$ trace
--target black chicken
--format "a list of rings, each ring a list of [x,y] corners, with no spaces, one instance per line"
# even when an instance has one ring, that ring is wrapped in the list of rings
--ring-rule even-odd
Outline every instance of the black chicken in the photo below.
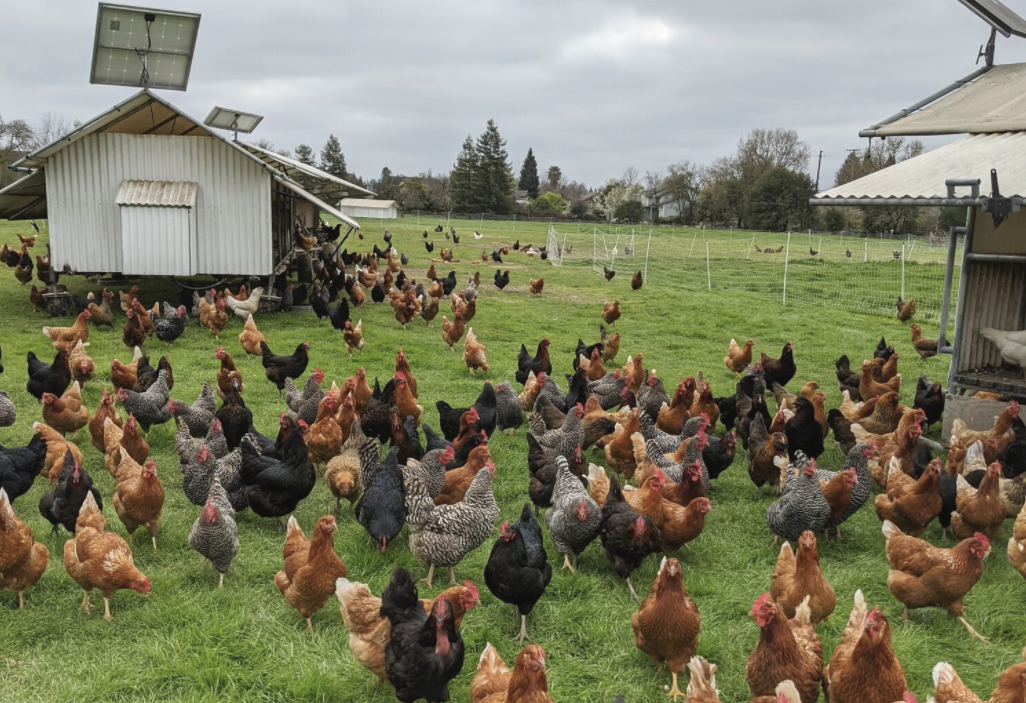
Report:
[[[884,337],[881,338],[874,352],[874,358],[882,359],[886,362],[894,352],[894,349],[892,345],[888,345]]]
[[[68,532],[74,534],[76,522],[82,505],[91,492],[101,512],[103,506],[101,494],[94,486],[90,475],[81,465],[77,464],[69,450],[65,455],[57,486],[41,498],[39,504],[40,513],[53,525],[53,533],[57,532],[59,526],[63,525]]]
[[[493,251],[490,255],[491,261],[498,263],[504,263],[501,257],[501,253],[498,251]]]
[[[437,279],[437,282],[441,283],[443,289],[443,293],[446,297],[450,296],[455,289],[457,284],[456,271],[452,269],[445,278]]]
[[[60,398],[71,383],[71,374],[67,351],[57,351],[52,364],[48,365],[38,360],[35,354],[31,351],[27,353],[28,379],[26,386],[27,392],[38,400],[42,399],[43,393],[50,393]]]
[[[564,400],[568,408],[573,407],[578,404],[584,405],[589,397],[588,386],[588,378],[582,368],[577,368],[573,376],[567,376],[569,385],[568,390]]]
[[[814,407],[811,401],[803,397],[798,397],[794,402],[795,415],[786,422],[785,429],[789,452],[793,460],[799,451],[813,459],[817,458],[823,453],[824,449],[822,426],[816,418]]]
[[[617,476],[610,476],[610,487],[605,505],[602,508],[602,523],[600,538],[607,557],[617,575],[626,580],[632,597],[636,602],[640,600],[630,580],[630,576],[634,569],[639,567],[646,557],[658,550],[660,542],[660,531],[649,518],[634,511],[624,499]]]
[[[237,379],[233,379],[230,391],[225,397],[220,408],[216,411],[215,416],[221,423],[225,439],[229,450],[233,450],[241,445],[243,438],[248,432],[253,423],[253,413],[246,405],[240,393]]]
[[[429,253],[433,252],[434,248],[434,243],[432,242],[426,242],[428,241],[424,242],[427,253]]]
[[[397,409],[393,407],[391,414],[391,444],[399,449],[397,461],[400,465],[406,465],[408,459],[420,460],[424,453],[419,441],[419,434],[413,415],[408,415],[405,423],[400,421]]]
[[[521,618],[521,628],[517,639],[522,642],[527,638],[526,618],[543,594],[553,574],[543,545],[541,529],[532,513],[530,504],[525,504],[518,522],[511,526],[506,520],[500,527],[500,537],[493,546],[484,573],[486,585],[495,597],[518,608]]]
[[[241,474],[250,508],[259,516],[277,518],[280,526],[284,526],[282,517],[294,511],[300,502],[310,494],[316,482],[317,475],[313,465],[310,461],[305,438],[308,428],[303,420],[296,425],[289,420],[290,430],[282,447],[280,460],[262,455],[258,446],[249,436],[245,437],[241,444]]]
[[[472,407],[477,411],[478,417],[476,424],[476,429],[486,432],[486,436],[491,437],[497,426],[497,410],[496,412],[497,398],[496,393],[494,388],[490,382],[486,381],[481,392]]]
[[[616,271],[608,268],[609,267],[604,267],[604,276],[607,281],[610,281],[614,278]]]
[[[402,473],[397,462],[399,447],[391,447],[385,458],[370,474],[366,481],[363,494],[355,505],[354,515],[384,555],[388,546],[400,533],[406,521],[405,490]]]
[[[395,390],[395,380],[391,378],[382,391],[376,378],[374,392],[360,420],[362,429],[365,435],[377,439],[382,443],[388,442],[391,436],[391,408],[394,402]]]
[[[376,281],[371,290],[371,298],[374,303],[383,303],[386,297],[386,292],[380,281]]]
[[[710,479],[716,479],[720,474],[731,466],[735,457],[736,445],[736,432],[732,430],[721,437],[708,436],[706,448],[702,452],[702,459],[708,471]]]
[[[350,320],[350,312],[348,300],[342,296],[339,301],[338,305],[330,312],[329,317],[331,325],[335,330],[344,331],[346,323]]]
[[[552,371],[552,366],[549,357],[549,350],[550,342],[547,337],[539,342],[535,356],[531,357],[524,344],[521,345],[521,349],[518,356],[518,370],[515,375],[515,379],[523,386],[526,382],[532,370],[536,376],[543,372],[551,375]]]
[[[308,352],[310,342],[304,342],[298,345],[293,355],[289,356],[277,356],[273,354],[265,342],[261,342],[262,363],[267,379],[276,385],[279,391],[284,390],[285,378],[299,379],[305,372],[309,361]]]
[[[779,359],[773,359],[762,352],[760,361],[763,371],[766,388],[773,388],[773,384],[777,383],[786,387],[787,383],[795,376],[796,370],[793,355],[793,344],[789,341],[784,346]]]
[[[940,382],[930,384],[926,374],[922,373],[918,379],[913,407],[925,411],[925,424],[929,426],[934,424],[940,420],[944,410],[946,397]]]
[[[509,269],[503,272],[497,268],[494,278],[494,284],[499,290],[503,290],[510,282],[509,273]]]
[[[518,238],[512,246],[513,251],[519,251],[521,246],[519,240]]]
[[[16,499],[30,490],[33,484],[35,477],[39,475],[44,467],[47,445],[37,433],[25,447],[5,448],[0,449],[0,489],[6,491],[9,501],[13,505]]]
[[[311,306],[318,320],[322,319],[330,315],[329,298],[329,292],[325,286],[321,286],[320,290],[316,294],[311,296],[310,301]]]

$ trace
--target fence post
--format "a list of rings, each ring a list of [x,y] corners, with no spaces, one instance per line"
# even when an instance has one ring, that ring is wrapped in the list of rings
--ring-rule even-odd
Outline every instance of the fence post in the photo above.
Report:
[[[513,219],[513,227],[512,231],[515,233],[516,214],[514,214]]]
[[[597,237],[595,233],[595,229],[593,226],[593,270],[597,270]]]
[[[417,225],[419,228],[420,224],[420,214],[418,209],[417,211]]]
[[[822,250],[823,252],[822,245],[822,237],[820,237],[819,240],[819,247],[818,252],[819,252],[818,256],[822,259]]]
[[[711,272],[709,252],[709,244],[707,239],[706,241],[706,247],[707,269],[707,282],[708,290],[711,291]]]
[[[648,239],[646,246],[646,254],[644,266],[644,277],[647,281],[648,276],[647,273],[647,269],[651,244],[652,231],[650,228]]]
[[[903,242],[901,253],[901,289],[900,294],[902,299],[906,298],[905,297],[905,245]]]
[[[484,213],[481,213],[480,217],[479,228],[479,229],[483,229],[483,217]]]
[[[693,240],[690,248],[689,249],[688,259],[690,259],[693,251],[693,248],[697,239],[697,229],[695,233],[693,236]],[[704,232],[704,227],[703,230]]]
[[[755,234],[753,234],[752,241],[751,241],[749,249],[746,255],[746,259],[750,259],[750,255],[753,247],[754,247],[755,238]]]
[[[789,249],[791,236],[791,232],[789,230],[785,251],[785,257],[783,277],[782,306],[786,306],[786,294],[787,276],[789,256]]]
[[[864,263],[868,262],[868,235],[865,240],[864,257]]]

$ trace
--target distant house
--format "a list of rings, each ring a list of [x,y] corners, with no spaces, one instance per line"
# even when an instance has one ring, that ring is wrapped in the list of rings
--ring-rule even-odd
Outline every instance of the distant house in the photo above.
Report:
[[[584,205],[587,214],[591,214],[595,211],[596,207],[599,203],[601,191],[596,190],[584,196],[579,202]]]
[[[515,192],[515,201],[517,204],[526,206],[526,205],[530,204],[531,199],[527,190],[521,189],[517,189]]]
[[[661,188],[646,192],[643,198],[643,205],[645,209],[646,219],[653,220],[657,218],[664,219],[674,219],[680,217],[679,203],[675,200],[673,200],[670,192]]]
[[[386,219],[396,219],[398,215],[398,207],[395,200],[387,200],[344,198],[339,202],[339,210],[347,216],[355,218]]]

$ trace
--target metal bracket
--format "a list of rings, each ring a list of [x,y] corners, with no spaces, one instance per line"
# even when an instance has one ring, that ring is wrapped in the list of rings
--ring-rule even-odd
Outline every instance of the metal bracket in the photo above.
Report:
[[[947,198],[952,199],[957,197],[955,191],[957,187],[971,187],[971,198],[978,199],[980,195],[980,179],[958,179],[953,178],[945,180],[945,184],[947,191]]]
[[[981,198],[982,209],[991,214],[994,224],[995,229],[1001,225],[1008,217],[1011,213],[1020,211],[1021,199],[1004,197],[1000,193],[996,169],[991,169],[991,185],[992,191],[990,196]]]

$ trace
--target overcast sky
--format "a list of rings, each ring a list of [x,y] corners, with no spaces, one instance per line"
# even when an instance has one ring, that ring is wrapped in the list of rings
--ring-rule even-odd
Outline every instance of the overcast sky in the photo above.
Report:
[[[465,135],[480,135],[488,118],[496,119],[517,174],[529,146],[534,148],[541,172],[556,163],[567,177],[595,187],[632,165],[643,174],[683,159],[704,163],[731,152],[741,134],[758,127],[791,127],[814,148],[810,172],[815,177],[815,154],[824,151],[821,187],[828,188],[847,148],[866,146],[856,132],[974,70],[976,52],[989,28],[956,0],[863,0],[856,2],[805,0],[687,2],[518,0],[345,2],[304,0],[271,3],[214,0],[155,0],[156,6],[203,13],[188,92],[164,91],[163,96],[199,120],[216,104],[266,115],[254,136],[291,150],[302,141],[319,150],[330,132],[339,137],[351,172],[372,178],[386,165],[396,173],[450,170]],[[83,0],[47,0],[5,4],[0,34],[0,116],[36,121],[47,111],[86,121],[131,94],[131,89],[88,84],[97,4]],[[1026,61],[1026,40],[998,38],[997,62]],[[1005,0],[1013,10],[1026,15],[1026,0]]]

